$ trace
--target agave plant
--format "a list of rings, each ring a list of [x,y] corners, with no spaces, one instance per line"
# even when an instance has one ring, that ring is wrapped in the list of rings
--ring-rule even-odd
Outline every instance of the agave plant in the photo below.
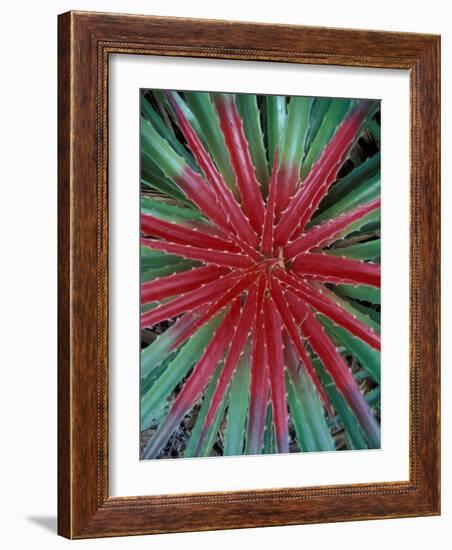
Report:
[[[142,311],[141,400],[142,458],[250,454],[376,448],[380,446],[379,407],[380,361],[379,311],[380,295],[380,212],[379,105],[377,101],[216,93],[144,91],[141,98],[141,307]]]

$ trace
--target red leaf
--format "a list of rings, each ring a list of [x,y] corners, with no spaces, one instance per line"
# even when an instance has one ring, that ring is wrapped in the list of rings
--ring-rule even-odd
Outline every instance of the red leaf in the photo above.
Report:
[[[247,454],[259,454],[262,449],[264,438],[265,423],[269,389],[268,368],[266,353],[264,318],[262,311],[260,311],[256,320],[256,324],[253,335],[251,354],[251,371],[250,394],[247,445]]]
[[[286,392],[284,372],[285,367],[284,363],[282,333],[281,321],[269,297],[264,300],[264,313],[266,333],[266,344],[267,348],[272,405],[276,439],[278,452],[285,453],[289,452],[288,414],[286,396]]]
[[[298,236],[312,216],[331,185],[335,180],[346,154],[352,145],[371,106],[371,102],[362,100],[344,121],[323,151],[319,159],[314,165],[306,178],[281,216],[275,231],[275,240],[277,244],[282,244],[288,241],[294,233]]]
[[[381,273],[380,265],[346,258],[329,256],[325,254],[304,253],[298,256],[293,263],[293,270],[299,275],[304,278],[313,279],[326,282],[358,285],[362,284],[376,287],[380,287],[381,279]]]
[[[233,268],[247,268],[253,265],[252,260],[248,257],[241,254],[211,250],[182,244],[170,243],[158,240],[145,238],[141,238],[141,244],[155,250],[159,250],[180,256],[189,259],[200,260],[207,263],[221,266],[225,266]]]
[[[286,209],[291,197],[294,193],[297,187],[298,181],[299,167],[292,162],[288,165],[282,164],[278,167],[276,179],[277,181],[276,186],[278,190],[276,197],[276,203],[275,208],[277,219],[283,210]]]
[[[310,360],[304,345],[302,338],[299,333],[291,311],[287,303],[279,283],[277,279],[273,279],[271,283],[271,295],[282,320],[299,356],[303,363],[321,399],[324,406],[328,407],[328,399],[324,389]]]
[[[218,114],[220,125],[230,157],[232,167],[236,177],[238,187],[242,198],[244,210],[252,226],[257,233],[261,232],[264,219],[264,204],[261,192],[252,161],[244,131],[242,122],[233,98],[222,94],[213,94],[213,100]]]
[[[251,333],[256,317],[256,310],[262,285],[259,283],[259,290],[257,285],[253,286],[244,304],[240,318],[235,328],[235,331],[231,341],[231,345],[227,355],[219,378],[216,386],[200,437],[197,443],[195,454],[198,454],[199,450],[202,446],[205,438],[212,423],[226,391],[230,383],[245,344]]]
[[[143,452],[143,457],[149,459],[157,456],[173,431],[180,423],[182,419],[190,410],[195,402],[199,397],[211,378],[218,363],[221,359],[230,341],[240,313],[240,304],[238,299],[232,304],[231,309],[218,328],[200,359],[194,368],[193,372],[183,386],[170,411],[155,433],[150,440]]]
[[[224,307],[231,303],[230,302],[255,282],[258,276],[258,272],[251,272],[251,273],[244,275],[225,293],[216,301],[210,304],[208,308],[198,317],[194,323],[183,332],[179,336],[172,346],[174,348],[178,346],[198,330],[205,323]]]
[[[276,180],[276,176],[278,172],[278,151],[275,150],[271,179],[269,185],[269,193],[267,201],[267,206],[265,212],[264,222],[262,234],[261,250],[263,254],[270,255],[273,250],[273,237],[275,218],[276,190],[277,192]]]
[[[274,272],[278,279],[293,289],[293,293],[298,297],[305,301],[312,307],[330,319],[335,323],[349,331],[353,335],[361,339],[379,351],[381,346],[380,336],[369,327],[333,302],[316,289],[299,278],[289,274],[279,269],[275,269]]]
[[[227,223],[224,211],[218,203],[216,195],[211,188],[205,182],[202,177],[187,165],[185,165],[180,174],[173,177],[175,182],[183,192],[188,199],[195,203],[199,210],[207,216],[211,220],[220,227],[224,227]]]
[[[340,216],[313,228],[295,240],[291,242],[284,247],[284,257],[288,260],[293,258],[298,255],[317,247],[322,247],[332,243],[335,239],[343,230],[356,221],[362,218],[372,211],[380,207],[380,200],[379,198],[360,206]]]
[[[215,281],[202,285],[198,288],[174,299],[170,302],[159,306],[141,315],[141,327],[144,328],[150,327],[161,321],[169,319],[187,311],[190,311],[206,303],[219,300],[223,295],[224,291],[237,281],[240,274],[235,271],[227,275],[221,276]]]
[[[215,193],[219,202],[224,208],[227,215],[225,221],[229,215],[230,222],[239,237],[246,242],[255,246],[258,242],[257,236],[226,183],[194,130],[190,124],[184,113],[171,93],[167,93],[169,99],[173,108],[184,136],[199,165]]]
[[[145,235],[155,237],[159,237],[167,241],[180,244],[186,244],[203,248],[212,249],[222,251],[238,251],[238,247],[229,241],[217,237],[204,232],[200,229],[192,229],[176,223],[169,222],[147,214],[141,214],[141,232]]]
[[[359,421],[362,428],[373,448],[380,448],[380,429],[365,399],[351,373],[350,369],[336,349],[332,342],[325,332],[319,321],[315,317],[303,301],[295,301],[291,304],[298,313],[298,318],[301,322],[301,328],[312,348],[321,360],[336,386],[342,394]]]
[[[141,304],[145,304],[161,300],[167,297],[184,293],[197,288],[204,283],[216,280],[222,275],[228,273],[228,268],[221,268],[213,266],[202,266],[204,267],[195,268],[168,276],[145,282],[141,284]]]

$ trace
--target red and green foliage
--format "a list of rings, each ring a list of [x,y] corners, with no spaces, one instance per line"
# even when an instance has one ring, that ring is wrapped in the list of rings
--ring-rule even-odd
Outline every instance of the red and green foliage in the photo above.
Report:
[[[141,400],[142,458],[170,457],[173,438],[180,437],[178,457],[375,448],[380,446],[379,407],[380,361],[379,307],[380,295],[379,185],[380,177],[378,122],[379,103],[367,100],[245,95],[216,93],[146,91],[141,97],[141,325],[142,329]]]

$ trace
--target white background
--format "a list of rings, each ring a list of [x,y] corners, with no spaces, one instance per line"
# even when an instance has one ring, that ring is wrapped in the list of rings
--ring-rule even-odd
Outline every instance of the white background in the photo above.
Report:
[[[110,61],[110,139],[109,189],[110,213],[110,348],[110,406],[115,415],[110,417],[110,492],[113,496],[159,494],[183,492],[235,490],[407,480],[409,473],[408,461],[409,289],[409,82],[408,71],[329,67],[222,60],[208,60],[116,55]],[[382,303],[382,449],[357,452],[333,453],[295,453],[283,455],[138,461],[139,396],[139,249],[138,244],[139,222],[139,91],[143,87],[187,89],[195,87],[202,90],[318,95],[334,94],[338,97],[379,98],[382,103]]]
[[[56,492],[56,53],[56,14],[71,9],[82,9],[184,16],[438,33],[442,33],[443,129],[443,182],[451,181],[450,140],[451,111],[449,98],[452,72],[451,25],[446,1],[378,2],[349,1],[295,2],[288,0],[248,2],[229,0],[225,2],[159,0],[147,1],[65,1],[7,3],[3,4],[1,19],[2,85],[0,89],[1,185],[0,215],[2,264],[0,292],[1,330],[0,362],[2,374],[0,388],[1,437],[0,472],[2,544],[5,548],[42,547],[50,550],[75,545],[85,548],[119,547],[156,549],[180,546],[186,548],[239,548],[293,545],[319,548],[378,549],[403,545],[417,550],[430,546],[441,549],[449,547],[452,533],[451,402],[452,378],[447,359],[451,352],[450,295],[450,287],[445,283],[443,291],[443,354],[445,366],[443,377],[443,511],[442,517],[277,528],[100,540],[71,543],[55,536]],[[452,190],[443,185],[443,281],[451,280],[451,216]]]

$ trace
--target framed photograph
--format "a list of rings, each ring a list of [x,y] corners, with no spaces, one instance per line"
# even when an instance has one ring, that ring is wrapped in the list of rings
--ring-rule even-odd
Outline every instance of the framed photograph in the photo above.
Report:
[[[59,291],[59,472],[58,533],[69,538],[80,538],[432,515],[440,514],[439,238],[440,178],[439,68],[440,38],[432,35],[79,12],[59,15]]]

